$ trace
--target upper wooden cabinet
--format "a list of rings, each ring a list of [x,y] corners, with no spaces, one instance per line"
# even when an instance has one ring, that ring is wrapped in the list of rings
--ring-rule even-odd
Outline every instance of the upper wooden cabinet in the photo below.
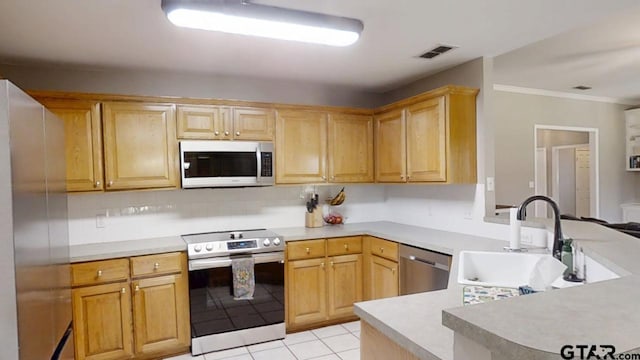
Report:
[[[277,112],[276,125],[276,183],[314,183],[326,181],[327,127],[327,114],[322,112],[308,111],[284,110]]]
[[[374,178],[373,137],[373,117],[365,115],[331,114],[328,121],[328,155],[329,181],[334,182],[373,182]]]
[[[329,114],[322,112],[295,110],[283,110],[278,112],[276,124],[276,183],[372,182],[374,178],[373,167],[373,121],[372,116],[334,113]]]
[[[105,177],[106,189],[125,189],[174,187],[178,185],[177,157],[178,153],[176,136],[175,105],[144,103],[121,103],[113,102],[103,104],[104,117],[103,122],[104,129]]]
[[[376,180],[380,182],[406,182],[406,137],[404,110],[392,110],[387,112],[382,113],[375,115],[375,132],[377,148],[376,149]]]
[[[179,105],[177,108],[177,136],[181,139],[232,139],[232,127],[230,115],[231,110],[227,107],[223,107],[202,105]]]
[[[102,134],[100,112],[100,104],[96,102],[67,100],[46,100],[39,100],[51,111],[63,120],[65,129],[65,144],[67,191],[73,192],[78,191],[94,191],[103,189]]]
[[[250,107],[233,107],[206,105],[177,105],[177,136],[181,139],[242,140],[253,140],[272,141],[274,136],[275,118],[273,109]]]
[[[273,140],[275,124],[275,119],[274,110],[261,108],[249,107],[233,107],[233,131],[234,139],[241,140],[263,140],[268,141]]]
[[[476,152],[476,117],[475,102],[477,90],[463,87],[447,86],[397,103],[383,108],[376,118],[376,140],[378,145],[376,161],[376,181],[381,182],[427,182],[450,183],[477,183]]]

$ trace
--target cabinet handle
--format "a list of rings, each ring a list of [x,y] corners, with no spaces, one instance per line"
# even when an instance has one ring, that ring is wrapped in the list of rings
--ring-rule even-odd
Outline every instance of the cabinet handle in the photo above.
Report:
[[[217,136],[219,135],[219,131],[214,131],[214,135]]]
[[[322,178],[321,176],[322,180],[326,180],[326,176],[322,176]]]
[[[323,270],[325,268],[325,264],[323,261],[320,265]]]
[[[344,248],[347,252],[349,249],[349,248],[348,244],[344,244]]]
[[[330,265],[333,269],[334,265],[334,262],[332,261],[331,260]]]
[[[395,274],[396,270],[397,269],[393,268],[391,270],[392,274]]]
[[[384,248],[381,247],[380,250],[381,253],[384,253]]]
[[[332,181],[335,180],[335,176],[331,176],[331,178],[330,178]]]
[[[224,134],[226,136],[228,136],[230,134],[229,131],[225,131]]]
[[[98,270],[97,273],[97,277],[102,277],[103,273],[102,270]]]
[[[310,248],[307,247],[305,250],[306,252],[306,254],[310,254]]]
[[[107,185],[110,187],[113,185],[113,181],[111,181],[113,180],[109,181]]]
[[[157,262],[155,263],[154,264],[154,270],[158,270],[160,266],[161,265]]]
[[[403,180],[404,180],[404,175],[400,175],[400,179]]]
[[[101,184],[101,183],[100,181],[96,181],[94,185],[94,188],[98,188]]]
[[[409,175],[407,175],[407,180],[410,180],[411,176]]]
[[[235,133],[236,136],[240,136],[240,132],[239,131]]]
[[[140,288],[139,289],[139,285],[136,285],[134,290],[135,292],[139,292]]]
[[[124,294],[126,293],[126,288],[122,287],[124,288],[121,288],[121,293]]]

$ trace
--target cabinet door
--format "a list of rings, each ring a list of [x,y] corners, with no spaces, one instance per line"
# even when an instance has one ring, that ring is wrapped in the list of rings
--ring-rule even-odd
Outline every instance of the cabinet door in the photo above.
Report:
[[[131,324],[131,300],[128,282],[126,282],[72,289],[73,313],[73,327],[75,342],[76,360],[86,359],[98,360],[121,359],[133,357],[132,329]]]
[[[362,270],[363,266],[361,253],[360,254],[345,255],[329,258],[328,305],[329,317],[333,318],[353,315],[353,304],[363,300],[363,285]]]
[[[103,189],[103,175],[102,132],[100,124],[100,103],[81,101],[46,101],[42,103],[56,115],[63,120],[65,131],[65,150],[67,191],[98,191]]]
[[[104,130],[106,185],[107,189],[159,188],[164,187],[175,187],[177,183],[177,147],[174,105],[122,103],[105,103],[104,108]]]
[[[157,355],[173,353],[190,345],[189,310],[187,280],[184,273],[138,280],[132,282],[133,292],[133,303],[135,346],[136,355],[142,354],[147,355],[152,354]]]
[[[327,316],[325,258],[290,261],[287,264],[287,283],[288,305],[288,325],[294,327],[326,320]]]
[[[177,108],[177,137],[181,139],[210,139],[214,140],[227,139],[231,138],[230,130],[225,134],[225,129],[230,129],[230,109],[226,107],[208,106],[205,105],[201,106],[195,105],[189,106],[179,105]]]
[[[376,147],[376,158],[375,165],[377,182],[406,182],[406,135],[404,114],[402,110],[395,110],[375,116],[376,128],[375,126]]]
[[[233,123],[234,139],[241,140],[256,140],[273,141],[275,120],[274,111],[271,109],[244,107],[235,107],[233,110]]]
[[[446,128],[445,97],[441,96],[408,107],[406,111],[407,135],[407,178],[409,182],[446,181]]]
[[[373,149],[373,120],[371,116],[359,115],[333,114],[329,117],[328,126],[328,149],[329,181],[334,182],[373,182],[374,178]]]
[[[316,183],[326,181],[327,133],[327,117],[326,113],[307,111],[279,111],[277,116],[276,129],[276,183]]]
[[[370,256],[370,281],[371,291],[370,289],[371,300],[396,296],[399,294],[398,287],[398,272],[397,270],[398,266],[397,262],[392,261],[376,256]]]

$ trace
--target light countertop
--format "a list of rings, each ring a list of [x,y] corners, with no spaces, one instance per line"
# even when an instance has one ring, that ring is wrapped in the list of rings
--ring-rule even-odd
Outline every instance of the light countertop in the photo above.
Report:
[[[557,358],[563,344],[614,344],[618,353],[640,349],[640,314],[637,303],[640,293],[640,240],[596,224],[584,222],[562,221],[565,237],[572,237],[583,249],[585,254],[622,277],[614,280],[463,307],[463,286],[457,283],[458,253],[463,250],[501,251],[506,242],[492,239],[389,222],[371,222],[309,228],[299,227],[271,229],[288,241],[358,235],[371,235],[430,250],[453,255],[448,289],[444,290],[358,303],[354,306],[356,314],[390,338],[422,359],[453,359],[453,329],[493,351],[499,352],[513,358],[529,358],[536,359]],[[186,250],[186,245],[179,236],[161,238],[71,246],[71,262],[77,262]]]

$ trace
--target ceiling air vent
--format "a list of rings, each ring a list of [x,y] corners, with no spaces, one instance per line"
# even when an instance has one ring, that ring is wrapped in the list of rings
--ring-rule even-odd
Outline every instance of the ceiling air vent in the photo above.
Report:
[[[431,59],[444,53],[456,48],[456,46],[442,45],[440,45],[418,56],[421,58],[430,59]]]
[[[577,85],[579,86],[574,86],[573,89],[581,90],[585,91],[583,90],[588,90],[592,89],[591,87],[583,85]]]

